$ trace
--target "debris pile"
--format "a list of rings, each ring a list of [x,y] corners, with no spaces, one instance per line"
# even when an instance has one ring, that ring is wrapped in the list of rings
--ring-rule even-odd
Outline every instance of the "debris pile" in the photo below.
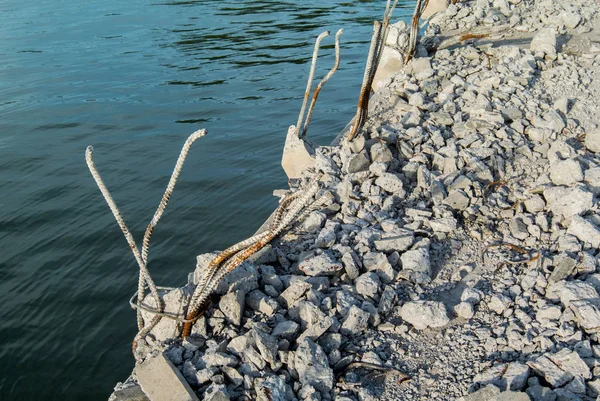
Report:
[[[322,204],[223,279],[217,288],[213,305],[196,321],[189,336],[181,340],[179,323],[164,320],[137,344],[141,362],[130,379],[116,388],[113,399],[135,399],[125,395],[145,390],[151,363],[182,377],[180,391],[203,400],[471,400],[593,400],[600,395],[600,211],[600,141],[598,99],[600,95],[600,50],[594,44],[580,54],[561,53],[557,38],[566,31],[573,36],[599,28],[597,8],[589,2],[527,1],[479,1],[454,4],[430,20],[430,31],[510,24],[510,32],[536,31],[528,43],[474,45],[467,41],[423,55],[434,41],[425,36],[415,57],[372,97],[364,128],[352,141],[314,149],[314,162],[293,181],[291,191],[276,191],[283,198],[319,182]],[[185,305],[215,254],[198,255],[198,265],[187,286],[161,295],[166,311]]]

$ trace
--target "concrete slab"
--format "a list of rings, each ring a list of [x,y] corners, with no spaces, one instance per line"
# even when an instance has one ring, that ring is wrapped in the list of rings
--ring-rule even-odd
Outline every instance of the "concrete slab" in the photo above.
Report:
[[[178,369],[161,353],[154,357],[152,357],[140,364],[136,364],[136,371],[139,384],[146,395],[151,401],[200,401],[197,397]]]

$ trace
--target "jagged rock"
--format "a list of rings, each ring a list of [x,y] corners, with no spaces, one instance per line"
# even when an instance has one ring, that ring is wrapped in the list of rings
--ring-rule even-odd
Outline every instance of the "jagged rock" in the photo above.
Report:
[[[245,293],[242,291],[235,291],[237,292],[228,293],[221,297],[219,301],[219,308],[224,314],[226,319],[236,325],[240,325],[243,314],[245,303]]]
[[[347,273],[349,278],[353,280],[357,278],[359,276],[360,272],[359,268],[356,263],[353,256],[349,253],[344,253],[342,256],[342,262],[344,266],[346,273]]]
[[[568,228],[567,232],[575,236],[583,242],[591,244],[593,248],[597,249],[600,248],[600,229],[592,223],[584,218],[580,216],[573,216]]]
[[[561,369],[547,357],[542,355],[533,361],[527,362],[527,365],[536,373],[541,376],[554,388],[562,386],[573,379],[574,375],[567,371]]]
[[[456,401],[491,401],[495,400],[498,395],[500,394],[500,390],[495,386],[490,384],[483,388],[475,392],[463,397],[461,397]]]
[[[226,386],[222,384],[213,383],[205,390],[203,401],[230,401],[230,399]]]
[[[419,248],[407,251],[402,254],[400,258],[402,265],[403,272],[411,271],[411,278],[415,272],[415,281],[419,283],[428,282],[431,278],[431,271],[429,247],[419,247]]]
[[[296,303],[308,290],[312,288],[311,284],[307,283],[308,282],[298,280],[290,284],[290,286],[283,291],[280,296],[280,301],[281,299],[283,305],[288,308],[293,307]]]
[[[406,195],[406,191],[403,188],[403,183],[400,178],[396,175],[391,173],[384,173],[379,177],[375,180],[375,184],[382,188],[384,190],[401,198],[402,198]]]
[[[513,301],[505,295],[501,294],[494,294],[491,298],[488,304],[489,308],[498,314],[502,314],[510,305]]]
[[[534,37],[530,45],[530,49],[532,53],[539,55],[541,57],[545,56],[551,59],[556,59],[556,35],[553,28],[547,28],[539,31]]]
[[[367,272],[358,277],[355,281],[356,290],[358,294],[371,298],[376,297],[381,283],[379,277],[375,273],[371,272]]]
[[[288,340],[291,340],[295,338],[299,330],[299,326],[296,322],[288,320],[280,322],[276,325],[271,334],[274,336],[284,338]]]
[[[550,168],[550,177],[552,181],[555,185],[564,185],[568,186],[576,184],[578,182],[583,181],[583,172],[580,164],[577,160],[571,159],[564,160],[558,161],[552,164]]]
[[[454,309],[455,312],[459,317],[467,319],[471,319],[473,317],[474,313],[473,305],[469,302],[461,302],[455,306]]]
[[[254,341],[257,348],[260,353],[262,358],[267,362],[273,366],[276,360],[278,348],[278,343],[277,339],[273,336],[264,332],[259,329],[253,329],[252,332]]]
[[[165,401],[171,400],[192,401],[197,401],[198,399],[187,382],[177,368],[162,354],[147,359],[142,363],[136,364],[136,372],[139,383],[142,389],[150,400]]]
[[[380,239],[374,241],[375,248],[379,251],[386,252],[392,252],[396,251],[401,252],[406,250],[410,248],[414,241],[414,236],[412,232],[406,230],[401,232],[397,233],[384,234]]]
[[[414,326],[416,329],[422,330],[428,327],[436,328],[440,328],[445,326],[450,322],[444,304],[440,302],[430,301],[411,301],[402,306],[400,314],[403,319]]]
[[[396,273],[389,262],[385,254],[376,252],[370,252],[365,254],[363,258],[363,264],[368,271],[375,272],[379,277],[383,283],[390,283],[396,278]]]
[[[327,393],[333,389],[334,381],[333,372],[329,365],[326,355],[320,346],[309,339],[305,339],[299,346],[295,353],[294,366],[298,373],[300,382],[304,385],[309,385],[314,387],[319,391]]]
[[[365,331],[368,326],[368,322],[370,315],[369,313],[356,306],[351,306],[347,316],[342,325],[341,330],[342,335],[350,335],[354,336],[359,334]]]
[[[265,378],[259,378],[255,379],[254,387],[256,391],[257,398],[255,399],[258,401],[285,401],[289,400],[287,393],[286,384],[284,380],[279,376],[272,375]]]
[[[544,190],[543,194],[548,204],[549,209],[556,215],[561,215],[567,218],[584,213],[593,207],[593,194],[585,189],[580,187],[573,187],[569,188],[565,187],[552,187]]]
[[[277,310],[279,306],[277,301],[258,290],[254,290],[246,295],[246,305],[255,310],[265,314],[265,315],[270,316]]]
[[[586,133],[585,140],[585,145],[587,149],[593,152],[600,152],[600,130],[596,130],[591,132]]]
[[[310,257],[301,262],[298,267],[302,272],[309,276],[334,275],[338,272],[343,269],[342,265],[335,257],[335,256],[328,251],[324,251],[322,254]]]

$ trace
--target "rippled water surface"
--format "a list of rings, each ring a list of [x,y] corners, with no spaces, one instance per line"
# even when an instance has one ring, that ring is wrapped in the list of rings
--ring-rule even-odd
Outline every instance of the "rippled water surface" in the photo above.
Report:
[[[329,143],[351,118],[357,99],[373,20],[381,17],[386,1],[243,1],[176,1],[172,2],[40,0],[34,2],[0,1],[0,321],[0,400],[105,400],[116,382],[126,378],[134,365],[129,346],[136,331],[134,312],[128,307],[128,299],[136,289],[137,270],[134,258],[83,162],[85,146],[95,145],[95,161],[138,242],[164,190],[179,151],[187,136],[199,128],[208,128],[209,135],[194,143],[170,205],[154,235],[149,266],[158,285],[183,285],[198,253],[221,249],[253,233],[276,205],[272,190],[286,187],[286,178],[279,165],[285,132],[297,119],[315,37],[324,30],[344,29],[341,68],[321,93],[308,136],[319,143]],[[333,37],[329,37],[317,69],[318,80],[333,64]],[[404,4],[394,15],[405,18],[411,12]]]

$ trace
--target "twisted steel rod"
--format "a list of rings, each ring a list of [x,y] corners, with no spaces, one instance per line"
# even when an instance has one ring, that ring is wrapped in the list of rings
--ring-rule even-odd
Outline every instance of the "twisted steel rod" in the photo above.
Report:
[[[327,36],[331,33],[329,31],[325,31],[318,36],[316,40],[313,53],[311,66],[307,83],[306,91],[305,92],[302,106],[301,108],[296,126],[296,130],[295,132],[296,136],[299,136],[306,107],[312,86],[313,79],[317,61],[318,53],[320,46],[321,41]]]
[[[315,90],[309,108],[308,113],[306,118],[301,136],[304,137],[306,134],[317,99],[320,91],[324,85],[333,75],[337,70],[339,66],[340,62],[340,44],[339,39],[341,35],[344,31],[343,29],[339,29],[336,34],[335,39],[335,57],[336,57],[334,65],[324,78],[320,81]]]
[[[251,256],[269,243],[274,238],[278,235],[297,217],[299,212],[308,205],[319,187],[318,180],[308,187],[304,193],[300,196],[289,196],[293,199],[284,200],[277,210],[276,216],[281,210],[285,210],[289,203],[289,209],[279,223],[272,226],[262,234],[266,234],[256,242],[244,249],[240,250],[219,267],[205,273],[202,281],[206,283],[202,288],[198,285],[188,307],[188,311],[186,316],[186,320],[193,320],[198,314],[202,310],[208,306],[210,295],[222,279]],[[182,333],[182,339],[191,334],[192,323],[186,321]]]

